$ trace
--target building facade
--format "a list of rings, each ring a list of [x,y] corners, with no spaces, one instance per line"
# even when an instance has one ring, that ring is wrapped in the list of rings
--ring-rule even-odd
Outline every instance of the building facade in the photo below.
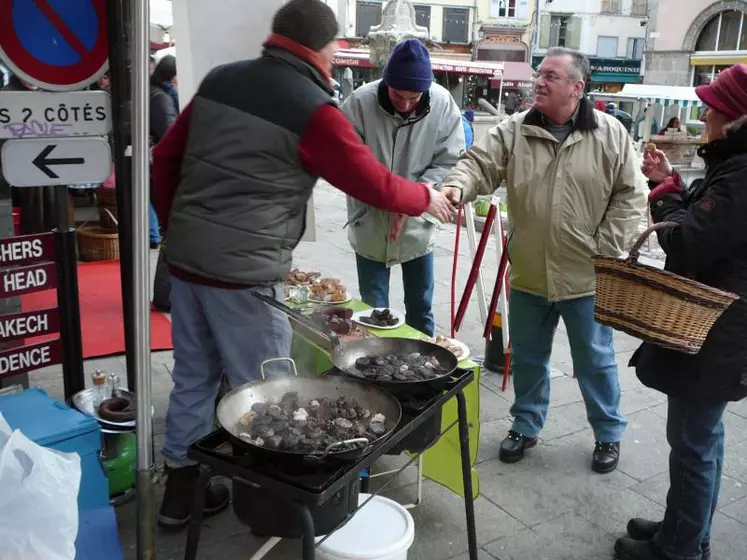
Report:
[[[620,91],[625,83],[638,83],[641,79],[641,63],[645,49],[646,34],[651,0],[539,0],[533,59],[532,66],[537,67],[548,48],[560,46],[579,50],[588,56],[591,66],[591,74],[588,80],[590,90],[613,93]]]
[[[675,0],[652,0],[651,15],[646,53],[645,83],[661,85],[684,86],[695,86],[711,82],[720,71],[738,62],[747,62],[747,1]]]

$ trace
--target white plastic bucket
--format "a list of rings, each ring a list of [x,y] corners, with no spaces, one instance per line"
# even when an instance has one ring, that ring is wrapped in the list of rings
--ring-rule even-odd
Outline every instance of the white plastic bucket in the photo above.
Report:
[[[344,527],[337,531],[317,549],[317,558],[324,560],[406,560],[415,535],[413,518],[407,510],[395,501],[377,495],[353,516]],[[359,506],[371,496],[367,494],[359,494]]]

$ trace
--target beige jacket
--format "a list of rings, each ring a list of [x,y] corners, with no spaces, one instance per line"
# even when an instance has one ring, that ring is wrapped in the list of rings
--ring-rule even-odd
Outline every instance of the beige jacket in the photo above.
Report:
[[[592,257],[595,253],[617,256],[628,250],[646,210],[646,184],[630,137],[618,120],[594,109],[585,97],[581,102],[573,131],[562,145],[542,126],[542,115],[535,110],[513,115],[489,131],[488,135],[462,155],[457,165],[445,178],[441,185],[462,188],[464,202],[473,201],[478,194],[490,194],[505,180],[508,192],[510,281],[513,288],[556,301],[592,295],[596,289]]]

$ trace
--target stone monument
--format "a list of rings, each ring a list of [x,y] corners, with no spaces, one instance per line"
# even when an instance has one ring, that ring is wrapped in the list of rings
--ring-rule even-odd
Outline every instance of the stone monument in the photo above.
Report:
[[[367,37],[370,53],[370,60],[373,66],[379,68],[385,66],[394,47],[401,41],[414,38],[428,43],[429,33],[427,28],[416,24],[416,17],[414,8],[408,0],[390,0],[383,9],[381,25],[372,26]]]

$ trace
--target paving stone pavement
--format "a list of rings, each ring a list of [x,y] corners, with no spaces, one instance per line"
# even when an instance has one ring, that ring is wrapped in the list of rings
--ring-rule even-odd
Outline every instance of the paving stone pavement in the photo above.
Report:
[[[561,375],[553,379],[549,418],[540,443],[519,464],[505,465],[497,460],[498,446],[510,426],[511,389],[503,394],[497,374],[485,373],[482,378],[482,424],[478,462],[481,496],[475,503],[481,560],[598,560],[611,558],[614,539],[623,534],[628,518],[639,516],[657,519],[663,514],[668,483],[665,429],[666,405],[664,396],[641,386],[627,363],[638,342],[624,335],[616,334],[623,411],[629,420],[618,471],[602,477],[589,470],[593,438],[577,383],[572,377],[572,365],[566,333],[560,325],[550,363]],[[713,551],[716,560],[744,560],[747,537],[747,401],[730,405],[725,416],[727,447],[720,506],[714,522]],[[438,485],[425,482],[422,503],[412,511],[416,526],[416,537],[409,556],[410,560],[467,560],[467,544],[462,500]],[[355,292],[356,278],[354,259],[342,227],[345,223],[344,196],[327,186],[321,186],[315,193],[317,243],[301,243],[296,252],[297,267],[316,270],[339,277]],[[199,559],[248,559],[262,544],[228,511],[205,522]],[[435,311],[438,328],[445,333],[449,323],[449,291],[455,226],[441,226],[436,235],[436,276]],[[155,449],[161,449],[173,361],[170,351],[152,354],[155,419]],[[131,504],[118,508],[120,532],[126,559],[135,559],[135,505]],[[459,338],[469,344],[475,357],[483,354],[479,315],[474,299]],[[186,535],[158,532],[158,560],[182,559]],[[59,397],[62,392],[58,367],[32,373],[33,381]],[[416,487],[413,472],[406,472],[399,484],[387,494],[404,503],[414,499]],[[100,368],[126,375],[123,357],[87,361],[87,372]],[[298,542],[283,541],[266,559],[282,560],[300,557]],[[401,279],[396,268],[392,278],[392,307],[403,309]],[[492,240],[486,255],[485,277],[489,284],[497,269],[495,247]],[[460,253],[459,277],[461,288],[469,270],[469,259],[465,248]],[[387,468],[398,463],[398,458],[387,458],[378,468]]]

